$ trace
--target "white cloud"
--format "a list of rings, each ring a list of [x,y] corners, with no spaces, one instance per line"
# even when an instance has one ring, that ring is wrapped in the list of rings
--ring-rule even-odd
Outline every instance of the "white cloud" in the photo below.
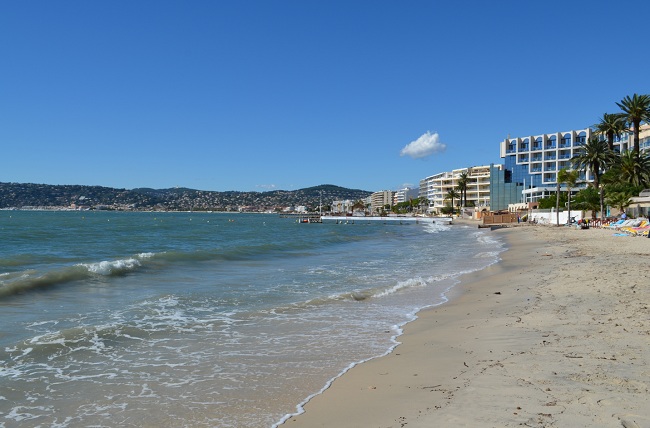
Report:
[[[436,153],[445,151],[446,145],[440,142],[440,139],[438,133],[432,133],[428,130],[427,132],[414,141],[405,146],[400,152],[400,156],[409,156],[415,159],[424,158]]]
[[[276,188],[276,185],[274,184],[260,184],[256,185],[257,188],[261,188],[267,190],[271,190]]]

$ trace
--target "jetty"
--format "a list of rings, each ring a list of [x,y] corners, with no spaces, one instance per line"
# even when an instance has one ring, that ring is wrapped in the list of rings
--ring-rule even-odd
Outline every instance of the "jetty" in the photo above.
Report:
[[[325,223],[348,224],[365,224],[378,223],[376,222],[387,224],[442,224],[447,225],[452,224],[452,217],[426,217],[404,216],[367,216],[363,217],[359,216],[321,216],[321,222]]]
[[[299,223],[322,223],[321,217],[322,218],[321,214],[317,213],[281,213],[279,218],[291,218],[295,219]]]
[[[298,223],[319,223],[352,224],[375,224],[379,223],[390,224],[437,224],[450,225],[454,220],[450,217],[431,217],[409,216],[345,216],[323,215],[316,213],[281,213],[279,218],[292,218]]]

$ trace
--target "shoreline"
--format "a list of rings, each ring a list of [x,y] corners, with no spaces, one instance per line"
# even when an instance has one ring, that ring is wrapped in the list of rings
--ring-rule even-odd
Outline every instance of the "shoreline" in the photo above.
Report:
[[[500,254],[501,261],[480,271],[463,275],[446,303],[420,311],[416,320],[404,326],[399,345],[389,354],[358,364],[333,381],[327,389],[311,398],[304,406],[304,413],[289,417],[280,427],[426,427],[450,424],[458,426],[599,426],[650,427],[650,349],[649,293],[646,284],[650,268],[642,262],[650,253],[650,239],[614,236],[613,231],[598,229],[583,230],[561,227],[508,227],[494,231],[505,238],[508,249]]]

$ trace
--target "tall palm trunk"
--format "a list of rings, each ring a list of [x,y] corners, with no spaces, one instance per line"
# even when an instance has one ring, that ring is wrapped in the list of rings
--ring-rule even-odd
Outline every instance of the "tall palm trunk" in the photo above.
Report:
[[[556,198],[556,226],[560,226],[559,215],[559,210],[560,190],[560,184],[559,180],[556,179],[557,183]]]
[[[637,159],[639,159],[640,155],[640,124],[640,120],[636,121],[635,119],[633,126],[634,126],[633,132],[634,138],[634,151],[636,155]]]
[[[607,139],[609,148],[612,152],[614,149],[614,138],[615,136],[613,131],[608,131],[607,134]]]
[[[568,187],[567,196],[567,212],[568,210],[567,219],[567,224],[570,225],[571,225],[571,208],[570,204],[571,198],[571,187],[566,186]]]

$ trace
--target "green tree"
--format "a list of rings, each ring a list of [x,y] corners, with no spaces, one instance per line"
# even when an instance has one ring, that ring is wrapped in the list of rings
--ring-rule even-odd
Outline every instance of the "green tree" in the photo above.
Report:
[[[551,209],[556,207],[559,205],[562,205],[566,203],[566,196],[563,192],[559,192],[559,204],[558,203],[557,194],[538,199],[538,209]]]
[[[426,212],[430,204],[429,200],[427,198],[423,197],[419,198],[418,199],[418,207],[422,212]]]
[[[457,190],[453,188],[449,188],[447,192],[444,199],[445,201],[449,200],[450,202],[451,207],[452,211],[452,215],[454,212],[454,202],[455,198],[457,200],[460,196]]]
[[[609,148],[607,142],[603,141],[596,137],[591,137],[579,153],[572,158],[572,162],[575,168],[586,173],[590,170],[594,177],[592,186],[600,191],[600,203],[601,220],[604,219],[604,199],[603,190],[600,185],[600,178],[602,173],[615,162],[615,155]]]
[[[599,123],[593,125],[597,134],[605,137],[608,143],[609,149],[613,151],[614,149],[614,142],[615,138],[620,138],[623,133],[627,130],[625,121],[620,114],[612,114],[604,113]]]
[[[467,190],[469,182],[469,177],[468,172],[462,172],[459,176],[457,182],[457,189],[460,193],[461,200],[461,204],[464,208],[467,204]]]
[[[616,157],[611,169],[612,173],[612,179],[619,183],[626,183],[638,187],[644,187],[650,184],[650,154],[646,153],[642,153],[638,156],[633,150],[626,150]]]
[[[590,210],[592,214],[592,219],[595,220],[597,211],[601,205],[601,201],[600,194],[599,190],[593,187],[587,187],[587,188],[580,190],[576,195],[574,199],[574,206],[582,210]]]
[[[632,97],[627,96],[615,104],[622,110],[620,117],[631,127],[634,134],[634,151],[638,157],[640,153],[640,140],[639,136],[640,132],[640,126],[641,122],[648,122],[650,119],[650,96],[646,95],[639,95],[635,93]]]
[[[365,208],[366,206],[363,200],[356,200],[352,206],[352,212],[354,213],[355,210],[359,210],[360,209],[365,211]],[[365,212],[364,213],[365,215]]]
[[[618,192],[610,192],[607,197],[608,204],[614,206],[622,212],[631,205],[631,198],[635,195],[628,191],[622,191]]]
[[[570,223],[571,213],[571,190],[576,184],[579,177],[579,171],[573,170],[562,169],[558,172],[557,179],[558,183],[565,183],[567,187],[567,208],[568,210],[567,223]],[[558,225],[559,223],[559,213],[558,215]],[[558,202],[559,200],[559,194],[558,196]]]

